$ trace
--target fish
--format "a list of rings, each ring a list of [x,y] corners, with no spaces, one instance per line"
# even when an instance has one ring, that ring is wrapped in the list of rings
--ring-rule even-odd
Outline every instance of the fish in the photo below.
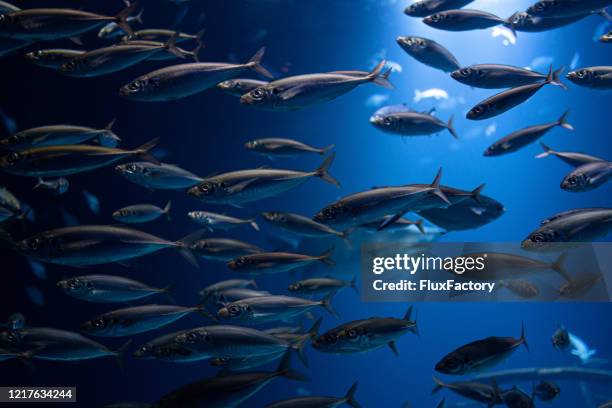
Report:
[[[246,288],[252,287],[253,288],[257,288],[257,284],[254,280],[240,279],[231,279],[214,283],[201,290],[199,293],[205,303],[210,297],[217,296],[221,293],[229,289]]]
[[[582,364],[586,364],[590,362],[593,356],[596,354],[597,350],[588,348],[588,346],[583,340],[571,333],[568,333],[569,338],[572,349],[570,350],[571,354],[577,356],[580,360]]]
[[[237,78],[224,81],[215,86],[220,89],[226,93],[233,96],[240,97],[254,89],[267,85],[270,82],[266,81],[243,78]]]
[[[76,361],[93,359],[107,357],[114,357],[121,364],[124,355],[131,341],[127,342],[117,350],[112,350],[101,344],[78,333],[54,328],[40,327],[21,327],[23,328],[11,329],[0,332],[0,344],[13,350],[37,350],[32,357],[36,359],[55,361]]]
[[[156,408],[198,407],[215,408],[237,408],[249,399],[276,378],[285,378],[300,381],[307,381],[306,377],[290,368],[290,355],[286,354],[275,371],[253,372],[247,372],[207,378],[181,387],[163,396],[156,404]]]
[[[100,48],[88,51],[68,61],[61,65],[59,70],[62,74],[73,77],[96,77],[111,74],[128,68],[148,59],[156,54],[163,52],[169,52],[176,57],[181,58],[186,57],[176,45],[176,37],[172,37],[165,43],[158,43],[154,42],[138,43],[131,42],[118,44]]]
[[[145,41],[151,41],[166,42],[171,37],[177,34],[177,43],[189,41],[193,41],[197,43],[200,43],[206,30],[203,29],[194,34],[191,34],[168,29],[149,28],[135,31],[131,34],[126,35],[121,38],[121,42],[132,41],[136,41],[140,40]]]
[[[612,43],[612,31],[608,31],[607,33],[603,34],[600,38],[600,42],[607,43]]]
[[[418,229],[421,234],[426,234],[422,219],[415,221],[408,220],[404,218],[400,218],[388,227],[384,228],[389,232],[394,231],[405,231],[408,227],[414,226]],[[391,216],[387,216],[380,220],[358,226],[358,228],[375,231],[388,220],[389,220]]]
[[[460,68],[460,64],[450,51],[435,41],[433,40],[421,37],[407,37],[399,36],[396,41],[404,51],[414,58],[428,66],[447,72],[451,72]]]
[[[560,388],[555,383],[548,381],[541,380],[535,387],[534,392],[535,396],[541,401],[551,401],[555,399],[560,393]]]
[[[321,148],[317,148],[295,140],[280,138],[266,138],[262,139],[258,139],[245,143],[245,148],[248,150],[254,151],[270,158],[279,157],[294,157],[306,153],[313,153],[323,155],[335,147],[333,144]]]
[[[201,360],[200,357],[191,351],[175,342],[176,337],[187,330],[181,330],[183,331],[169,333],[153,339],[149,341],[137,349],[133,354],[134,358],[145,360],[154,360],[182,363],[197,361]]]
[[[350,243],[348,237],[351,231],[338,231],[328,225],[320,223],[302,215],[292,213],[275,211],[273,212],[263,212],[262,216],[265,221],[281,229],[300,236],[312,238],[320,238],[324,237],[335,236],[344,240],[350,248]]]
[[[350,282],[328,277],[324,277],[322,278],[314,278],[306,279],[292,283],[287,288],[289,292],[305,295],[314,295],[334,293],[345,287],[352,287],[357,293],[356,280],[355,276]]]
[[[215,357],[210,360],[210,364],[213,366],[222,368],[221,373],[246,370],[258,367],[279,359],[284,355],[281,353],[272,353],[270,354],[242,357]]]
[[[583,14],[587,12],[592,12],[604,9],[612,4],[612,0],[566,0],[562,1],[552,0],[541,0],[527,8],[526,12],[531,15],[541,17],[551,17],[556,18],[565,17]]]
[[[242,241],[224,238],[210,238],[194,241],[188,248],[197,256],[206,259],[215,260],[223,262],[231,261],[239,257],[264,252],[263,249],[255,245]]]
[[[160,294],[166,295],[171,299],[170,293],[174,287],[174,284],[161,288],[156,288],[135,280],[121,276],[107,275],[85,275],[64,279],[57,282],[56,286],[68,295],[77,299],[89,302],[98,303],[105,303],[128,302]]]
[[[154,330],[165,326],[174,322],[191,313],[198,313],[207,318],[214,319],[205,309],[203,306],[188,307],[173,305],[146,304],[148,305],[132,306],[101,314],[81,325],[81,330],[91,335],[101,337],[119,337],[130,336]]]
[[[236,171],[217,175],[205,178],[197,185],[188,190],[189,195],[203,202],[219,204],[228,204],[239,208],[244,204],[260,200],[264,198],[276,196],[301,185],[313,177],[317,177],[339,188],[339,182],[328,172],[335,157],[335,153],[331,153],[316,170],[307,172],[292,170],[274,169],[264,168]]]
[[[612,66],[596,66],[594,67],[582,68],[569,72],[566,76],[567,79],[579,86],[585,87],[598,90],[607,90],[612,89]]]
[[[385,220],[379,225],[378,230],[384,229],[391,225],[409,211],[419,211],[431,208],[445,207],[454,203],[470,198],[476,202],[481,190],[485,186],[480,186],[472,192],[468,192],[441,185],[442,168],[437,174],[432,184],[411,184],[395,187],[375,187],[370,190],[348,195],[322,209],[312,218],[316,221],[328,225],[347,227],[354,227],[376,221]]]
[[[33,189],[43,189],[51,191],[57,195],[61,195],[67,192],[69,187],[69,183],[67,179],[63,177],[59,177],[61,178],[50,180],[43,180],[42,178],[38,178],[38,180]]]
[[[537,155],[536,158],[542,158],[547,157],[551,155],[557,157],[566,163],[574,167],[579,167],[585,164],[601,161],[606,161],[598,157],[582,153],[576,152],[562,152],[556,151],[552,149],[548,146],[542,142],[540,142],[541,147],[543,148],[544,152]]]
[[[501,396],[504,404],[509,408],[536,408],[532,397],[526,394],[526,393],[515,386],[509,390],[502,393]]]
[[[260,65],[265,49],[261,48],[246,64],[217,63],[199,62],[174,65],[156,70],[141,76],[121,87],[119,92],[120,96],[136,101],[157,102],[180,99],[203,91],[213,87],[219,83],[239,76],[247,70],[253,70],[266,77],[272,78],[271,74]]]
[[[569,25],[581,20],[591,15],[591,13],[578,14],[565,17],[557,17],[549,18],[534,16],[526,12],[517,12],[508,18],[506,25],[515,31],[526,32],[542,32],[551,30]]]
[[[343,397],[335,397],[313,396],[297,397],[283,400],[267,405],[266,408],[293,408],[297,407],[304,408],[335,408],[340,406],[346,404],[354,408],[359,408],[360,406],[355,398],[355,394],[358,382],[355,382]]]
[[[567,349],[570,345],[570,340],[568,332],[563,325],[560,325],[553,334],[551,338],[552,344],[556,349],[563,350]]]
[[[0,186],[0,206],[5,208],[14,213],[18,214],[22,212],[22,207],[20,202],[12,192],[5,187]]]
[[[84,50],[66,49],[60,49],[39,49],[25,54],[26,59],[38,66],[49,68],[55,70],[59,70],[62,65],[71,60],[88,52]]]
[[[506,288],[514,294],[522,298],[527,299],[536,298],[539,294],[539,289],[533,284],[527,280],[521,279],[514,280],[504,280],[497,282],[496,288]]]
[[[572,278],[567,282],[564,283],[559,289],[559,296],[569,299],[576,299],[581,297],[588,293],[591,289],[599,283],[604,281],[601,273],[583,272]]]
[[[530,98],[544,86],[558,82],[551,68],[545,81],[527,85],[511,88],[486,99],[475,106],[467,113],[466,118],[472,120],[482,120],[491,118],[499,115],[517,106],[526,101]]]
[[[434,375],[433,379],[436,384],[431,393],[432,395],[445,388],[465,398],[482,403],[486,403],[488,407],[503,403],[499,390],[496,384],[492,385],[471,381],[461,381],[449,383],[445,383]]]
[[[586,208],[584,209],[575,209],[555,217],[541,225],[527,236],[520,244],[523,249],[538,251],[552,250],[558,247],[557,243],[580,242],[592,242],[607,235],[612,228],[612,209],[606,208]]]
[[[493,14],[479,10],[457,9],[438,12],[424,17],[422,21],[431,27],[438,29],[450,31],[465,31],[488,28],[505,23],[505,20]]]
[[[472,2],[474,0],[420,0],[408,6],[404,10],[404,14],[414,17],[425,17],[438,12],[461,8]]]
[[[370,123],[379,129],[385,132],[402,136],[421,136],[435,134],[445,129],[449,131],[454,138],[458,140],[458,136],[453,126],[453,116],[450,117],[446,124],[430,113],[426,112],[418,112],[407,110],[403,112],[396,112],[383,115],[374,115],[370,117]]]
[[[236,272],[252,274],[273,274],[286,272],[303,267],[315,262],[320,262],[328,266],[333,266],[336,264],[330,259],[333,249],[332,247],[317,256],[285,252],[263,252],[241,256],[227,263],[228,268]]]
[[[228,289],[215,293],[217,305],[222,305],[244,299],[255,297],[270,296],[271,294],[270,292],[257,290],[246,288],[231,288],[233,289]]]
[[[165,240],[150,234],[123,226],[95,225],[79,225],[79,226],[59,228],[45,231],[34,235],[17,242],[15,246],[16,251],[24,256],[48,263],[78,267],[126,261],[168,248],[173,248],[179,251],[191,264],[198,265],[189,249],[188,237],[175,242]]]
[[[568,130],[574,130],[574,127],[568,123],[566,119],[570,111],[566,111],[557,121],[551,122],[544,124],[527,127],[514,132],[507,136],[500,139],[487,148],[483,155],[486,157],[499,156],[517,151],[530,144],[542,137],[553,128],[558,126]]]
[[[200,225],[204,226],[208,231],[212,232],[216,230],[229,230],[242,225],[250,225],[255,231],[259,231],[259,227],[254,218],[248,219],[242,219],[222,214],[203,211],[192,211],[188,213],[188,217],[193,221]]]
[[[133,162],[115,166],[115,172],[124,177],[131,182],[142,186],[151,190],[162,190],[187,189],[200,183],[203,179],[196,175],[173,164],[144,162]]]
[[[105,16],[85,11],[65,8],[32,8],[0,15],[0,37],[7,37],[17,39],[35,41],[47,41],[76,36],[95,29],[109,22],[116,22],[126,33],[133,33],[127,21],[128,16],[132,14],[137,4],[135,3],[126,7],[115,16]]]
[[[382,317],[372,317],[368,319],[357,320],[343,324],[322,334],[312,341],[312,347],[319,351],[329,353],[340,354],[363,353],[383,347],[388,346],[396,356],[399,356],[396,345],[396,341],[401,337],[409,332],[418,335],[417,322],[411,318],[413,308],[411,305],[403,317],[404,318]]]
[[[464,200],[446,207],[428,209],[416,212],[417,214],[435,225],[448,231],[456,231],[473,229],[481,227],[501,217],[505,212],[505,208],[503,204],[488,196],[480,194],[478,203],[473,200]]]
[[[101,28],[98,32],[97,37],[103,39],[112,39],[123,36],[127,34],[118,24],[114,22],[110,22]],[[143,9],[136,15],[127,17],[126,21],[130,26],[134,23],[143,24],[142,15],[145,9]]]
[[[358,86],[367,83],[372,82],[384,87],[380,80],[385,75],[382,71],[385,65],[384,59],[366,76],[358,76],[334,73],[322,73],[293,76],[273,81],[262,87],[257,88],[241,96],[240,103],[251,106],[273,110],[298,110],[310,106],[330,101],[349,92]]]
[[[171,200],[170,202],[169,200],[163,209],[151,204],[141,204],[124,207],[118,210],[113,213],[113,219],[121,223],[126,223],[130,224],[135,223],[144,223],[152,221],[163,215],[170,221]]]
[[[548,75],[535,71],[510,65],[490,64],[477,64],[457,69],[451,72],[451,77],[459,82],[473,87],[487,89],[496,89],[511,88],[539,83],[546,81]],[[563,67],[553,72],[551,84],[559,86],[566,89],[566,86],[560,81],[558,76],[562,72]]]
[[[162,49],[146,58],[147,61],[163,61],[189,58],[196,62],[200,62],[199,55],[201,51],[204,47],[203,43],[198,43],[194,49],[190,51],[180,47],[175,44],[174,48],[171,50],[166,45],[166,43],[156,41],[136,40],[132,40],[120,43],[123,45],[146,46],[155,47],[162,47]]]
[[[528,351],[529,349],[525,337],[524,328],[522,325],[520,338],[516,339],[511,337],[497,337],[493,336],[483,339],[474,341],[458,348],[445,356],[436,364],[435,369],[438,372],[450,375],[464,375],[469,374],[492,367],[505,359],[523,344]]]
[[[315,307],[321,307],[337,318],[337,314],[331,305],[332,293],[319,301],[315,301],[282,295],[258,297],[243,299],[225,305],[218,310],[217,315],[220,320],[226,320],[237,323],[252,324],[256,324],[283,321],[290,321],[308,312]]]
[[[582,192],[591,191],[607,183],[612,176],[612,162],[604,161],[595,161],[593,162],[584,164],[577,167],[565,176],[560,185],[563,190],[570,192]]]
[[[18,152],[14,151],[0,156],[0,170],[16,175],[34,177],[59,177],[93,170],[104,167],[131,156],[137,156],[147,160],[158,161],[148,152],[157,145],[160,139],[156,138],[135,149],[126,150],[101,146],[85,145],[58,145],[34,147],[25,149]]]
[[[36,127],[20,131],[7,138],[0,139],[0,148],[19,151],[40,147],[80,144],[88,141],[97,140],[99,144],[105,147],[115,147],[120,143],[121,139],[112,131],[115,121],[114,119],[105,127],[100,129],[82,126],[66,125],[53,125]]]

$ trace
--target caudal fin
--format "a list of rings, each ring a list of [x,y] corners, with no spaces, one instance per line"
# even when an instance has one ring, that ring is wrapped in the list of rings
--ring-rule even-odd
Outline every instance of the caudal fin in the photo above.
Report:
[[[289,350],[282,358],[278,367],[275,373],[278,376],[282,376],[289,379],[299,381],[308,381],[308,378],[302,374],[296,371],[291,368],[290,363],[291,355]]]
[[[424,220],[422,219],[420,219],[416,221],[415,220],[414,224],[418,229],[421,233],[421,234],[425,234],[426,233],[424,227]]]
[[[548,146],[542,142],[540,142],[541,147],[544,149],[544,152],[537,155],[535,157],[539,159],[539,158],[543,158],[555,153],[555,151],[553,150]]]
[[[387,89],[393,90],[394,88],[393,84],[387,79],[389,78],[392,71],[391,67],[384,72],[373,80],[374,83]]]
[[[452,115],[449,119],[447,124],[447,128],[451,134],[455,139],[458,139],[458,136],[453,126],[454,115]]]
[[[127,20],[129,16],[133,14],[136,9],[138,5],[138,1],[131,4],[130,5],[128,1],[127,7],[120,11],[114,18],[117,25],[129,36],[133,36],[133,31],[130,25]]]
[[[524,324],[524,322],[522,322],[521,327],[521,331],[520,342],[524,345],[528,352],[530,351],[525,335]]]
[[[309,331],[298,337],[298,338],[295,342],[291,344],[291,348],[297,353],[299,359],[301,360],[305,367],[309,367],[306,356],[304,352],[305,347],[308,341],[316,337],[321,326],[322,318],[319,318],[313,325]]]
[[[156,147],[160,140],[160,138],[156,137],[137,148],[132,151],[132,154],[139,156],[143,160],[149,161],[155,164],[160,164],[160,162],[149,152]]]
[[[565,111],[559,119],[558,118],[557,125],[559,126],[569,130],[574,130],[574,128],[571,124],[566,121],[567,116],[569,115],[569,111]]]
[[[551,268],[569,282],[572,280],[568,273],[566,272],[564,264],[567,256],[567,252],[563,252],[555,261],[551,266]]]
[[[265,47],[261,47],[246,64],[250,68],[257,72],[265,77],[272,79],[273,75],[266,69],[261,65],[261,61],[265,52]]]
[[[329,266],[335,266],[335,262],[330,258],[332,253],[335,248],[333,247],[328,249],[322,253],[317,257],[317,260]]]
[[[377,64],[369,73],[365,78],[365,79],[374,83],[378,85],[390,89],[394,88],[388,80],[389,72],[381,73],[387,61],[383,60]]]
[[[406,322],[410,322],[415,324],[408,329],[414,334],[419,335],[417,324],[417,321],[416,314],[414,320],[412,320],[412,313],[413,307],[411,304],[408,309],[403,318]]]
[[[32,190],[35,190],[42,187],[43,186],[45,182],[44,181],[41,177],[38,177],[37,182],[33,187]]]
[[[319,150],[319,154],[323,155],[327,153],[329,151],[335,147],[334,143],[324,147]]]
[[[567,90],[567,86],[560,80],[560,76],[564,70],[566,66],[561,66],[560,68],[552,72],[552,77],[549,82],[554,85],[558,86],[565,90]]]
[[[193,242],[199,239],[206,233],[206,229],[202,229],[188,235],[176,242],[176,247],[179,253],[191,264],[195,267],[199,268],[198,262],[190,247]]]
[[[331,166],[335,157],[335,152],[334,152],[324,160],[320,167],[315,170],[315,175],[320,178],[329,183],[337,187],[340,187],[340,183],[329,173],[329,169]]]
[[[177,40],[181,34],[177,31],[176,30],[164,45],[164,49],[165,49],[172,54],[177,57],[182,59],[186,58],[185,52],[181,51],[176,45]]]
[[[325,308],[330,314],[336,318],[339,318],[339,316],[331,304],[332,299],[335,294],[335,292],[331,292],[333,293],[328,294],[325,298],[321,300],[321,306]]]
[[[163,212],[168,221],[170,221],[171,220],[170,213],[172,202],[173,201],[169,200],[163,210]]]
[[[440,168],[434,180],[430,186],[431,190],[432,189],[430,193],[441,199],[445,204],[451,205],[451,203],[444,193],[440,188],[440,183],[442,175],[442,168]]]
[[[347,392],[344,398],[347,404],[352,407],[355,408],[360,408],[359,404],[355,398],[355,394],[357,386],[358,386],[358,382],[355,382],[350,388]]]
[[[125,357],[127,353],[128,349],[132,342],[132,339],[130,339],[127,341],[120,347],[116,350],[114,352],[115,357],[119,366],[122,371],[124,370],[124,365]]]

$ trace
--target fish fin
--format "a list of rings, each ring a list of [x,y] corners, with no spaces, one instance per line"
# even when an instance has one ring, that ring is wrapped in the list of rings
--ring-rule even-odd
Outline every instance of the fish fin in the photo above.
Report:
[[[544,149],[544,152],[537,155],[535,157],[539,159],[539,158],[543,158],[548,156],[554,153],[554,151],[548,146],[542,142],[540,142],[541,147]]]
[[[355,396],[356,389],[358,385],[358,384],[357,380],[349,389],[346,394],[344,398],[346,402],[346,404],[354,408],[360,408],[360,404],[356,401]]]
[[[330,258],[335,248],[336,247],[331,247],[316,257],[319,261],[329,266],[335,266],[335,262],[331,259]]]
[[[83,43],[80,37],[78,36],[72,36],[67,38],[75,44],[79,46],[83,46]]]
[[[524,345],[528,352],[530,352],[530,351],[525,335],[524,322],[522,322],[521,327],[521,329],[520,342]]]
[[[414,226],[415,225],[421,233],[421,234],[425,234],[426,233],[424,227],[424,220],[422,219],[420,219],[416,221],[415,222]]]
[[[331,306],[331,301],[336,292],[332,292],[327,295],[320,301],[322,306],[333,316],[336,318],[339,318],[339,316],[335,309]]]
[[[276,374],[292,380],[301,381],[310,381],[307,377],[300,373],[294,370],[290,366],[291,353],[288,351],[282,358],[276,371]]]
[[[572,280],[571,278],[566,271],[564,266],[565,260],[567,256],[567,252],[563,252],[555,261],[551,266],[551,268],[569,282]]]
[[[375,78],[373,81],[376,84],[390,90],[393,90],[394,88],[393,84],[388,80],[389,77],[392,72],[392,71],[391,67],[383,73]]]
[[[219,320],[209,312],[208,311],[206,308],[206,304],[201,304],[196,306],[196,311],[203,316],[208,319],[212,321],[216,322]]]
[[[127,353],[128,349],[131,344],[133,340],[129,339],[121,346],[116,350],[114,352],[116,359],[121,371],[123,372],[125,368],[124,365],[125,357]]]
[[[324,147],[320,149],[319,154],[323,155],[327,152],[334,148],[335,146],[335,144],[331,144],[329,145]]]
[[[608,13],[606,9],[603,9],[596,13],[598,14],[602,17],[608,21],[612,21],[612,16]]]
[[[436,408],[444,408],[445,406],[445,398],[443,398],[439,403]]]
[[[439,198],[444,202],[449,205],[451,205],[451,203],[443,192],[440,188],[440,183],[442,175],[442,168],[440,168],[434,180],[430,186],[433,190],[432,189],[431,193]]]
[[[176,281],[164,287],[159,290],[159,293],[162,293],[167,296],[170,301],[172,304],[176,304],[176,302],[172,294],[172,292],[176,289],[177,283],[177,281]]]
[[[163,212],[168,221],[171,221],[170,212],[172,204],[172,202],[170,199],[165,206],[163,210]]]
[[[359,293],[357,286],[357,278],[355,275],[351,280],[349,284],[349,286],[355,290],[355,292]]]
[[[569,110],[564,112],[557,122],[557,125],[569,130],[574,130],[574,127],[566,121],[566,119],[569,113]]]
[[[452,114],[447,123],[447,128],[451,134],[455,139],[458,139],[458,136],[453,126],[454,114],[453,116]]]
[[[481,197],[481,193],[484,188],[486,185],[487,184],[482,184],[476,188],[471,192],[471,196],[477,203],[482,204]]]
[[[444,388],[447,385],[434,375],[432,377],[434,381],[436,384],[433,389],[432,388],[431,395],[432,395],[436,393],[440,390]]]
[[[403,211],[388,217],[383,220],[383,221],[377,229],[377,231],[380,231],[386,228],[394,223],[400,219],[406,212],[407,211]]]
[[[561,75],[565,68],[565,66],[561,66],[560,68],[552,72],[552,78],[550,82],[550,83],[558,86],[565,90],[567,90],[567,86],[560,80],[559,76]]]
[[[206,32],[206,28],[204,28],[200,30],[195,34],[195,40],[203,44],[202,41],[202,39],[204,35]]]
[[[138,22],[140,24],[144,24],[142,17],[142,16],[144,12],[144,9],[145,8],[141,9],[139,13],[135,16],[134,17],[134,21]]]
[[[198,42],[196,48],[192,51],[187,54],[192,57],[195,62],[200,62],[199,55],[202,49],[205,47],[203,43],[202,42]]]
[[[32,190],[35,190],[42,187],[44,184],[44,180],[40,177],[37,178],[37,183],[33,186]]]
[[[382,60],[374,67],[364,79],[367,81],[370,81],[376,83],[376,79],[380,77],[382,69],[383,69],[387,61],[383,60]]]
[[[105,127],[104,129],[110,131],[111,131],[116,121],[116,118],[113,118]]]
[[[161,138],[157,137],[147,142],[135,149],[131,151],[133,154],[138,156],[142,159],[153,163],[158,165],[162,164],[149,152],[156,147]]]
[[[413,309],[413,305],[410,305],[405,314],[403,318],[403,320],[407,321],[411,321],[411,317]]]
[[[258,180],[258,178],[252,178],[243,181],[232,186],[227,188],[226,191],[231,194],[239,193],[252,183]]]
[[[291,344],[291,348],[297,353],[299,359],[301,360],[305,367],[309,367],[309,366],[304,350],[308,340],[312,339],[316,337],[321,326],[322,318],[319,318],[313,325],[310,330],[306,333],[300,336],[295,342]]]
[[[194,241],[198,239],[202,236],[204,230],[199,230],[195,232],[188,235],[181,239],[176,242],[177,246],[176,247],[178,252],[194,267],[199,268],[199,265],[196,257],[190,248],[190,244]]]
[[[316,176],[333,185],[340,188],[340,183],[329,173],[329,169],[334,161],[335,156],[335,152],[327,157],[319,167],[315,171]]]
[[[186,57],[184,53],[176,46],[176,42],[179,36],[179,32],[175,31],[172,35],[167,41],[164,45],[164,49],[165,49],[173,55],[181,59],[183,59]]]
[[[255,71],[261,75],[270,79],[273,79],[273,75],[266,69],[261,65],[261,61],[265,52],[265,47],[261,47],[255,54],[246,64],[247,66]]]
[[[250,219],[249,222],[249,224],[254,230],[259,232],[260,231],[260,227],[259,226],[256,222],[255,219]]]
[[[396,356],[400,356],[399,355],[395,341],[390,341],[388,344],[389,347],[393,352]]]
[[[137,1],[129,5],[129,2],[126,2],[126,7],[118,13],[115,17],[115,22],[128,36],[132,36],[134,34],[132,29],[130,25],[127,20],[129,16],[133,14],[136,9],[138,5]]]

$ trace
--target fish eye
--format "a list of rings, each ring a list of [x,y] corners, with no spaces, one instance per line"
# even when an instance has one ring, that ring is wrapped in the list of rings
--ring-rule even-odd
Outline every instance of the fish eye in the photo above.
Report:
[[[251,95],[253,98],[258,100],[263,98],[264,96],[264,92],[262,89],[258,88],[251,92]]]
[[[460,73],[462,74],[460,75],[466,76],[466,77],[471,75],[472,70],[469,68],[464,68],[462,69],[461,69]]]
[[[391,125],[393,123],[393,119],[392,118],[387,116],[383,118],[383,124],[387,125]]]
[[[323,210],[323,215],[328,219],[333,219],[335,216],[336,211],[335,210],[333,207],[328,207]]]
[[[187,334],[186,339],[189,343],[194,343],[198,341],[199,337],[200,337],[198,333],[194,332],[191,332]]]
[[[480,114],[484,113],[487,109],[486,105],[479,105],[474,108],[474,113],[479,114]]]
[[[233,305],[228,308],[229,313],[234,316],[239,314],[240,310],[239,306]]]
[[[580,78],[584,78],[588,75],[588,71],[586,70],[581,70],[577,71],[577,76]]]
[[[540,233],[536,233],[538,234],[534,234],[531,238],[531,241],[536,242],[546,242],[545,236],[542,234]]]
[[[442,20],[442,16],[439,14],[434,14],[430,16],[430,20],[434,22],[438,22]]]
[[[347,334],[349,338],[356,338],[358,334],[356,330],[355,329],[351,329],[347,331]]]
[[[125,169],[130,172],[136,172],[137,170],[137,168],[135,164],[130,164],[126,165]]]
[[[12,152],[6,156],[6,159],[9,164],[12,164],[18,161],[20,157],[20,154],[16,152]]]
[[[578,182],[578,177],[574,175],[573,175],[567,179],[567,182],[571,185],[576,185]]]
[[[137,91],[142,90],[144,83],[142,80],[135,80],[128,84],[128,89],[132,91]]]
[[[40,246],[40,240],[37,238],[36,238],[28,241],[27,244],[30,250],[36,251]]]
[[[104,319],[100,318],[101,319],[98,319],[93,322],[93,326],[96,328],[102,328],[106,326],[106,323]]]
[[[68,288],[72,290],[74,290],[78,289],[81,285],[79,280],[77,279],[73,279],[68,281]]]

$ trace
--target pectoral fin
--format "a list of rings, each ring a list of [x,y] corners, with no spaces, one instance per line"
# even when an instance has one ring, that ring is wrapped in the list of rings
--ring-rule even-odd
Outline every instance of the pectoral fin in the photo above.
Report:
[[[396,356],[399,356],[399,353],[398,353],[395,341],[392,341],[388,343],[388,345],[393,352]]]

